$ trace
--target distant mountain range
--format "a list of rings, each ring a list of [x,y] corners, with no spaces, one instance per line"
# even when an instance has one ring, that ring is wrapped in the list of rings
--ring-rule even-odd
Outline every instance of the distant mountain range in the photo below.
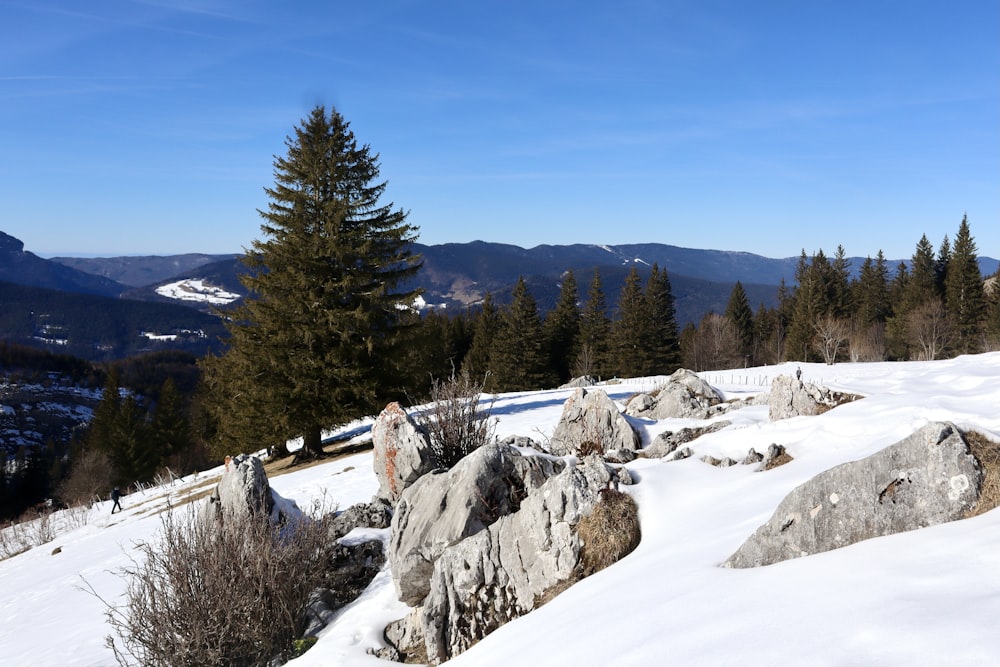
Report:
[[[644,277],[655,263],[668,271],[676,303],[678,323],[697,322],[708,312],[724,312],[735,281],[741,281],[752,306],[774,306],[780,281],[792,286],[798,257],[774,259],[743,252],[691,249],[656,243],[620,245],[545,245],[527,249],[512,245],[477,241],[469,243],[432,245],[414,244],[413,251],[423,257],[423,267],[414,282],[423,289],[427,306],[461,311],[480,302],[488,292],[500,303],[508,302],[513,284],[523,275],[542,312],[551,308],[558,297],[561,281],[567,271],[573,270],[582,302],[595,270],[599,270],[608,306],[613,306],[627,274],[635,266]],[[0,291],[0,309],[13,308],[14,285],[51,290],[62,293],[106,297],[125,303],[147,303],[141,314],[127,317],[139,329],[143,318],[151,318],[162,331],[172,317],[178,324],[168,329],[184,332],[210,321],[181,322],[179,305],[209,315],[217,305],[231,302],[246,293],[238,278],[242,266],[237,255],[188,254],[165,256],[93,258],[58,257],[46,260],[24,250],[22,242],[0,231],[0,282],[11,283]],[[994,274],[1000,263],[994,258],[979,257],[983,276]],[[865,259],[849,258],[856,275]],[[44,292],[32,292],[30,298],[17,301],[23,307]],[[0,326],[0,339],[11,339],[10,332]],[[9,325],[17,317],[9,311],[3,319]],[[889,260],[890,272],[895,270],[901,260]],[[22,319],[19,338],[30,328]],[[151,326],[142,336],[160,335]],[[156,306],[172,309],[162,317]],[[136,345],[118,345],[123,353]],[[130,331],[119,336],[140,335]],[[55,305],[58,300],[42,299]]]

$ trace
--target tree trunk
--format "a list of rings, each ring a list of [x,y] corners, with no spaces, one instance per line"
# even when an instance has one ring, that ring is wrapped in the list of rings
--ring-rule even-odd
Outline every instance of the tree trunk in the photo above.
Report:
[[[318,458],[324,455],[322,447],[321,430],[319,425],[311,425],[305,431],[303,435],[303,448],[299,455],[305,458]]]

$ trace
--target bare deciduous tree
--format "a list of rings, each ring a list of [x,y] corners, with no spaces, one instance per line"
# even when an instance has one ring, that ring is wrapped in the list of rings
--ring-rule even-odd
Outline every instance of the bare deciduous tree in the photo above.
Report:
[[[954,341],[956,333],[953,322],[940,300],[934,299],[926,302],[909,313],[906,318],[906,330],[910,343],[920,348],[919,360],[933,360]]]
[[[848,353],[852,362],[885,361],[888,357],[888,346],[885,323],[879,322],[866,324],[859,317],[852,320],[848,344]]]
[[[848,338],[850,328],[847,321],[827,315],[814,324],[815,335],[814,340],[814,347],[823,357],[826,364],[832,365],[836,362],[836,358]]]

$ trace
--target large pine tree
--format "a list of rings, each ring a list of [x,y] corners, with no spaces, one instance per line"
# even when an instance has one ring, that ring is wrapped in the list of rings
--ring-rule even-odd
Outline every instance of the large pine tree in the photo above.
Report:
[[[491,369],[491,358],[495,340],[500,324],[500,315],[490,293],[486,293],[482,301],[480,310],[473,316],[471,345],[461,364],[461,372],[478,381],[485,380],[485,385],[488,390],[494,390],[494,379],[489,376]]]
[[[607,306],[599,270],[595,269],[588,291],[588,298],[581,312],[580,325],[580,347],[574,367],[574,375],[581,376],[601,377],[608,373],[608,363],[607,359],[611,324],[607,314]]]
[[[945,305],[957,328],[959,348],[965,352],[977,352],[980,347],[978,338],[981,331],[981,325],[985,318],[987,305],[984,294],[982,276],[979,268],[976,245],[972,237],[967,217],[963,217],[958,233],[955,238],[948,264],[945,279]]]
[[[655,262],[647,281],[644,295],[646,304],[647,316],[650,320],[647,347],[647,366],[643,371],[643,375],[664,374],[670,375],[681,366],[679,333],[676,318],[676,309],[672,289],[666,268],[661,270]]]
[[[611,347],[612,369],[617,376],[626,377],[639,377],[644,375],[647,363],[650,322],[638,270],[634,266],[627,276],[620,293],[617,304],[616,316],[611,329]]]
[[[754,338],[754,315],[751,309],[747,295],[741,283],[737,281],[730,295],[725,314],[733,326],[738,340],[740,354],[743,358],[745,363],[749,362],[752,355]]]
[[[394,394],[392,374],[402,327],[400,308],[410,305],[416,293],[399,289],[418,271],[420,261],[409,252],[417,230],[405,222],[407,213],[381,201],[387,184],[379,179],[378,156],[366,145],[359,146],[348,122],[335,110],[316,106],[286,140],[287,155],[274,157],[274,187],[264,189],[270,201],[261,213],[263,240],[255,240],[243,259],[248,271],[240,278],[250,292],[245,304],[229,318],[230,350],[208,370],[215,372],[221,407],[237,411],[237,419],[221,419],[222,427],[239,430],[243,421],[248,436],[261,433],[279,437],[303,436],[305,455],[321,455],[321,429],[376,411],[380,403]],[[238,394],[244,395],[252,411],[241,410]],[[246,447],[260,447],[262,442],[247,442]]]
[[[543,325],[543,335],[547,353],[558,381],[565,382],[571,378],[572,365],[578,354],[580,325],[580,312],[578,304],[577,282],[572,271],[568,270],[562,278],[559,298],[554,308],[546,315]]]
[[[533,390],[549,387],[555,382],[543,344],[541,319],[538,312],[537,303],[528,290],[524,278],[520,276],[512,292],[512,303],[501,311],[499,325],[491,357],[491,370],[497,391]]]

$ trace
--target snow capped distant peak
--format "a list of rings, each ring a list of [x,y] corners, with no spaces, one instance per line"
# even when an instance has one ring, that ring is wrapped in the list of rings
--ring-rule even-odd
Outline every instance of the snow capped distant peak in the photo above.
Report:
[[[228,304],[240,298],[239,294],[228,292],[219,287],[210,284],[200,279],[185,279],[179,281],[163,285],[156,288],[156,293],[164,297],[187,301],[196,301],[214,304]]]

